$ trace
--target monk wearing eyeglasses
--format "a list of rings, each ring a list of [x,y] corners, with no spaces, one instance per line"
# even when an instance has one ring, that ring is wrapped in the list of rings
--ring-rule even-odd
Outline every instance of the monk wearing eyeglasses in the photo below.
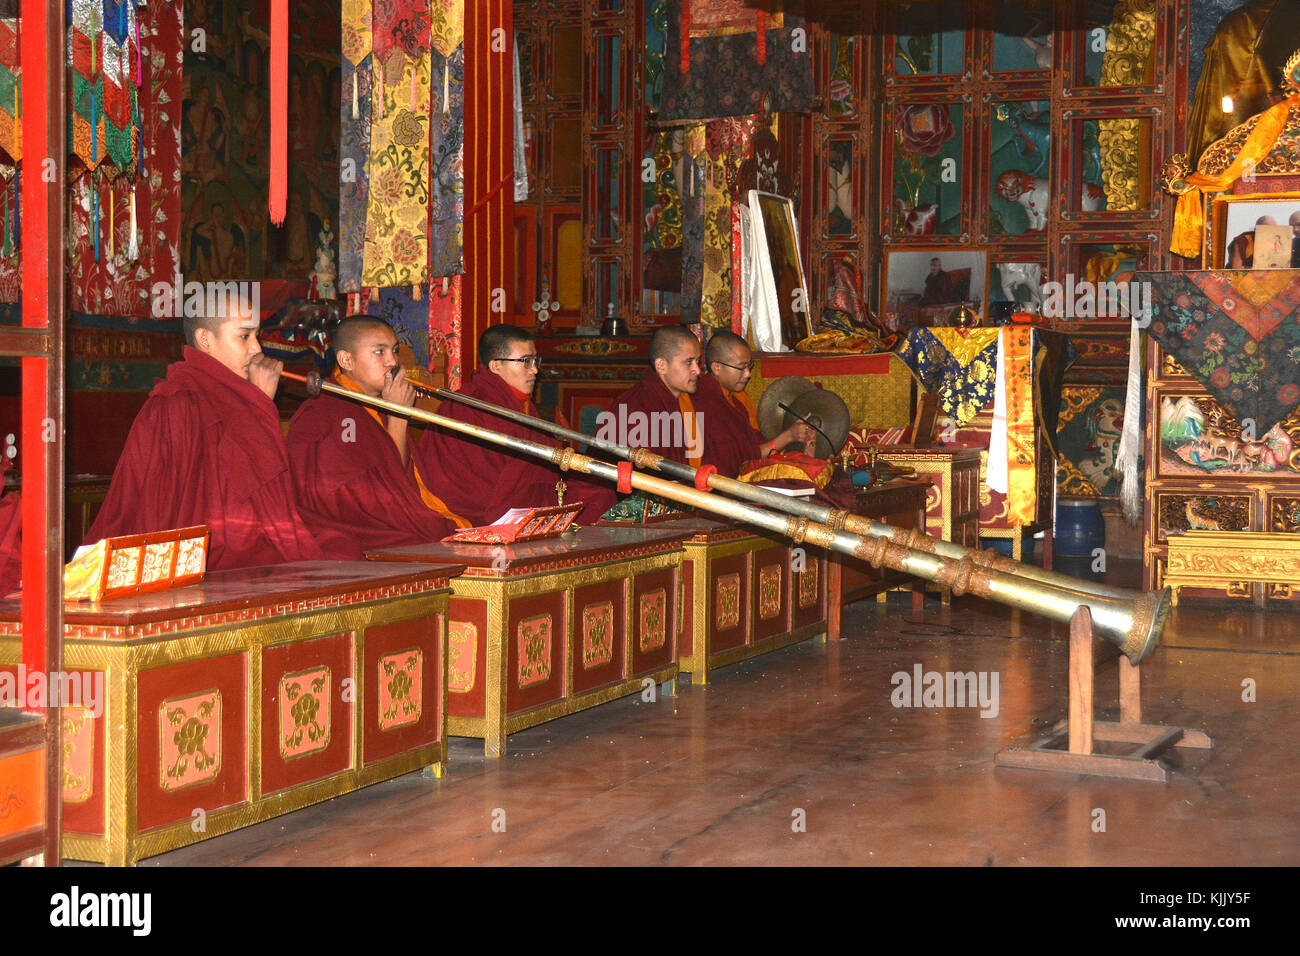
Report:
[[[583,502],[585,506],[577,520],[583,524],[593,524],[616,500],[615,490],[582,479],[571,472],[564,474],[539,460],[445,430],[430,429],[414,453],[418,467],[430,483],[430,489],[455,512],[477,526],[490,524],[512,507],[550,507],[557,504],[556,484],[563,478],[566,486],[564,504]],[[535,417],[541,416],[532,398],[542,364],[532,334],[523,328],[503,324],[488,327],[477,342],[479,366],[460,390],[465,395]],[[510,420],[448,400],[438,407],[438,414],[511,436],[554,447],[559,444],[551,436]]]
[[[470,524],[430,492],[415,461],[416,436],[408,433],[408,420],[400,415],[383,413],[325,392],[304,402],[291,421],[287,442],[298,507],[303,519],[331,558],[361,560],[367,551],[437,541],[456,528]],[[354,315],[343,320],[331,337],[336,363],[333,383],[356,392],[409,407],[415,403],[415,391],[403,372],[397,335],[389,324],[376,316]]]
[[[717,331],[710,337],[705,355],[708,374],[700,377],[694,397],[695,408],[700,412],[703,431],[703,460],[716,466],[720,474],[737,478],[744,463],[765,457],[775,450],[783,450],[792,442],[805,447],[815,439],[815,431],[805,423],[797,422],[772,440],[766,440],[758,429],[756,409],[745,390],[752,374],[753,364],[750,348],[743,338],[731,331]]]

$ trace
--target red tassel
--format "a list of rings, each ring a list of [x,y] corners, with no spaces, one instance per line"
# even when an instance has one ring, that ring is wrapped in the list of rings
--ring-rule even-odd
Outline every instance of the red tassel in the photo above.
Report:
[[[756,32],[757,52],[757,63],[762,66],[765,63],[766,55],[766,41],[767,15],[765,11],[759,10],[757,13],[757,28]]]
[[[269,212],[272,223],[278,226],[283,224],[286,213],[287,191],[287,100],[288,66],[287,46],[288,34],[288,0],[271,0],[271,40],[269,77],[271,122]]]
[[[680,69],[683,76],[690,72],[690,40],[691,18],[691,6],[692,0],[682,0],[682,9],[680,19]]]

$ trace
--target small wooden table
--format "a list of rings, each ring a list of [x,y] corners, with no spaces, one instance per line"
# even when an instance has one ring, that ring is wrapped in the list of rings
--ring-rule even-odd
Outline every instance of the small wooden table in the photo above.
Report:
[[[825,634],[827,629],[825,556],[816,548],[793,548],[788,541],[750,528],[707,518],[657,525],[660,529],[678,525],[695,531],[685,540],[683,622],[678,664],[682,672],[690,673],[692,682],[707,683],[710,670]]]
[[[827,632],[829,640],[842,639],[841,622],[843,606],[873,595],[884,601],[888,590],[911,585],[913,612],[920,612],[924,599],[924,584],[922,580],[888,568],[875,569],[866,561],[829,551],[827,561],[827,587],[828,599]],[[856,489],[855,514],[907,529],[925,527],[927,500],[930,481],[896,480],[878,486]]]
[[[466,573],[453,581],[449,606],[448,733],[483,739],[487,757],[503,756],[508,734],[663,683],[667,694],[674,694],[678,667],[678,643],[683,542],[699,528],[674,522],[672,526],[592,526],[555,538],[509,545],[439,542],[367,553],[373,561],[465,564]]]
[[[63,852],[69,858],[123,866],[427,766],[440,776],[446,757],[446,613],[450,579],[462,568],[382,565],[365,562],[306,562],[212,573],[202,584],[106,601],[66,605],[63,673],[72,705],[62,710]],[[0,671],[17,674],[21,639],[20,607],[17,599],[0,601]]]

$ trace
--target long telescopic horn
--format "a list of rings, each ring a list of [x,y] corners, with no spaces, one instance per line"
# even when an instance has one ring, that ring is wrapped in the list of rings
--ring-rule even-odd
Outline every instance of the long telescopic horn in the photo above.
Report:
[[[728,495],[864,536],[885,538],[913,549],[928,551],[956,560],[970,559],[976,565],[1046,584],[1111,599],[1129,600],[1130,591],[1083,580],[1014,560],[991,551],[976,551],[925,533],[923,529],[904,529],[813,502],[784,495],[766,488],[712,472],[707,479],[707,487]],[[414,385],[437,396],[526,425],[534,429],[590,446],[617,458],[631,461],[640,469],[654,471],[696,487],[697,469],[639,448],[632,448],[582,433],[551,422],[459,393],[408,380]]]
[[[797,544],[808,543],[868,561],[877,569],[884,566],[936,583],[959,596],[968,593],[1067,623],[1080,606],[1090,607],[1095,631],[1118,647],[1136,665],[1156,647],[1172,602],[1169,587],[1158,593],[1125,592],[1123,599],[1093,596],[977,565],[968,550],[959,560],[906,546],[882,536],[866,537],[810,521],[807,516],[786,516],[635,471],[629,477],[635,489],[738,520],[790,538]],[[314,370],[305,376],[282,372],[282,377],[304,382],[312,395],[324,391],[395,414],[433,424],[545,460],[563,471],[571,469],[616,483],[619,479],[619,467],[580,454],[568,448],[556,448],[355,392],[323,381]]]

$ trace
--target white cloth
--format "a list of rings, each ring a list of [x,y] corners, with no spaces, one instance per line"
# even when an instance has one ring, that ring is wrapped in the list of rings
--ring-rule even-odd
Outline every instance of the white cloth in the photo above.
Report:
[[[742,213],[742,223],[747,223],[745,234],[748,238],[748,244],[742,244],[742,267],[745,272],[744,283],[750,290],[750,302],[744,313],[745,334],[756,350],[767,352],[789,351],[783,341],[780,310],[775,280],[767,250],[767,240],[756,191],[750,190],[747,214]]]
[[[514,202],[527,201],[529,188],[525,143],[519,49],[515,39],[513,50],[513,91],[514,133],[513,152]]]
[[[1129,365],[1123,427],[1116,455],[1115,467],[1120,483],[1120,497],[1124,520],[1131,525],[1137,525],[1142,515],[1142,491],[1143,477],[1140,470],[1140,437],[1143,403],[1141,383],[1142,347],[1141,330],[1149,321],[1149,316],[1140,321],[1136,316],[1131,324],[1129,350]]]

